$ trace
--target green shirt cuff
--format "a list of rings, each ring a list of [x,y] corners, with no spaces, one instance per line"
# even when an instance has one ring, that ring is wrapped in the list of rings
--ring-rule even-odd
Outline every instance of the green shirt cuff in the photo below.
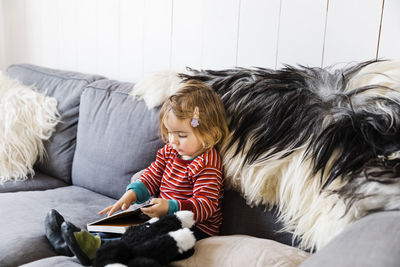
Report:
[[[130,190],[130,189],[134,191],[136,195],[137,199],[136,203],[141,203],[147,201],[150,197],[149,191],[142,181],[138,180],[132,183],[127,186],[126,191]]]
[[[179,206],[177,200],[168,200],[169,207],[168,210],[168,215],[172,215],[173,214],[179,210]]]

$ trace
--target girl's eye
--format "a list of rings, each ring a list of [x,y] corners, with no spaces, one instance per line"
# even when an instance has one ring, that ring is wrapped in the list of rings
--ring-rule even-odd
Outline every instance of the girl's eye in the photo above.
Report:
[[[186,138],[188,136],[184,135],[178,135],[179,138]]]

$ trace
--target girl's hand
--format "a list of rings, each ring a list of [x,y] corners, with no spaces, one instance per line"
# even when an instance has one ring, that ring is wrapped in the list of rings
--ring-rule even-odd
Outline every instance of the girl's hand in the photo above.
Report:
[[[169,205],[168,200],[167,200],[160,198],[155,198],[153,199],[152,199],[151,203],[154,204],[153,206],[145,208],[141,208],[142,212],[150,217],[162,217],[168,214]]]
[[[113,214],[116,211],[120,209],[125,210],[134,202],[137,200],[136,193],[132,190],[128,190],[115,204],[104,209],[99,212],[98,214],[103,214],[107,212],[107,216],[109,216]]]

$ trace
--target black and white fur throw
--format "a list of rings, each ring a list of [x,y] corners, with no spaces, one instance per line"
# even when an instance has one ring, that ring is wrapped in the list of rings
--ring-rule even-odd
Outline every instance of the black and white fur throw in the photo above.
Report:
[[[230,135],[223,145],[221,153],[223,158],[225,175],[228,186],[240,191],[250,204],[263,204],[278,207],[280,219],[285,223],[285,230],[292,231],[301,241],[301,247],[313,250],[320,248],[352,222],[372,212],[400,209],[400,63],[389,61],[368,61],[346,67],[342,69],[287,66],[279,70],[260,68],[240,68],[216,71],[188,69],[187,73],[177,75],[177,79],[183,82],[193,79],[207,83],[221,96],[227,112]],[[133,91],[133,95],[156,98],[160,94],[148,87],[144,89],[139,82]],[[158,99],[155,103],[161,104],[165,99]]]

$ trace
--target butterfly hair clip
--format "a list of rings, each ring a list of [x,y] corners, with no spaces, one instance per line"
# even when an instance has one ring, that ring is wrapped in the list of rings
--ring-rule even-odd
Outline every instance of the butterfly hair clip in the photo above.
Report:
[[[194,128],[198,126],[199,124],[199,108],[196,106],[194,110],[193,117],[190,123],[193,128],[194,126]]]

